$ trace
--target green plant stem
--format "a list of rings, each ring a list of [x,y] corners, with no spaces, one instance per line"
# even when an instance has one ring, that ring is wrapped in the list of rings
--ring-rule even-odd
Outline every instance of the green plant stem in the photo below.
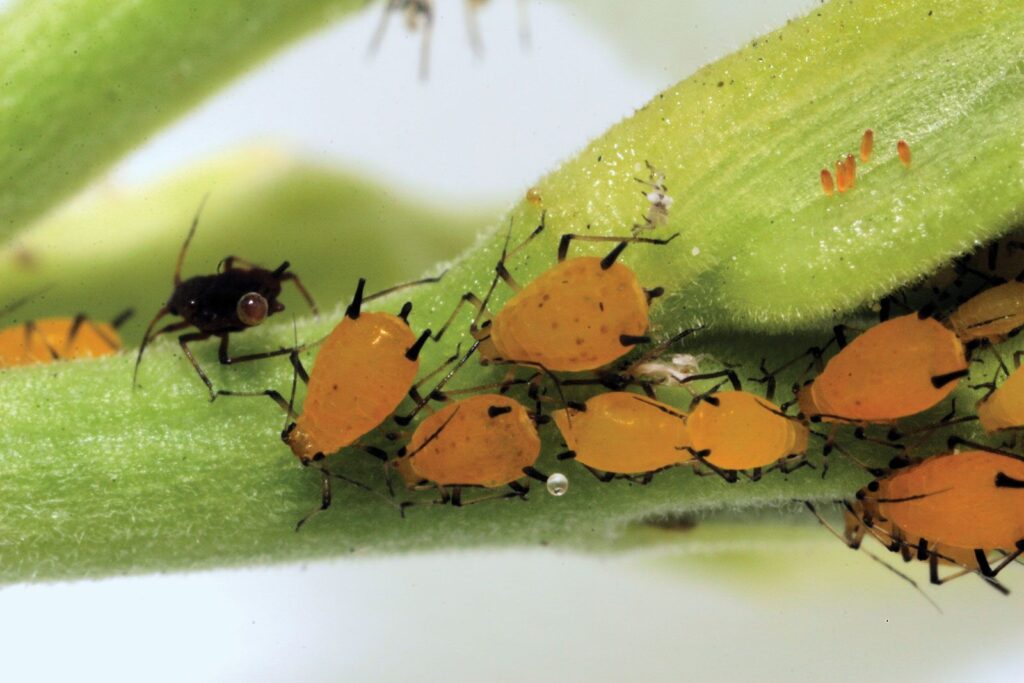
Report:
[[[0,235],[9,234],[80,187],[161,126],[175,118],[223,84],[300,35],[364,4],[356,0],[304,0],[298,3],[275,0],[137,0],[130,2],[108,2],[104,0],[58,0],[43,2],[21,2],[0,17],[0,167],[5,175],[0,191]]]
[[[676,202],[658,235],[683,234],[668,246],[631,245],[622,256],[646,286],[664,285],[669,295],[654,307],[652,335],[663,338],[700,319],[709,327],[684,348],[736,365],[742,378],[754,377],[763,356],[771,368],[827,338],[831,320],[928,271],[975,240],[1000,235],[1021,215],[1024,193],[1019,168],[1022,15],[1015,3],[950,2],[931,10],[923,1],[834,2],[704,70],[654,100],[539,184],[549,228],[508,266],[522,283],[553,264],[559,233],[622,235],[647,209],[634,177],[644,175],[644,159],[663,170]],[[735,485],[678,470],[662,474],[649,487],[597,483],[584,470],[554,461],[559,436],[547,426],[541,470],[565,469],[573,488],[562,500],[534,492],[528,502],[504,501],[459,510],[429,505],[429,493],[403,522],[389,505],[361,491],[339,485],[335,509],[315,519],[298,535],[291,527],[318,499],[317,473],[301,470],[277,437],[284,419],[278,408],[262,397],[211,404],[173,342],[153,346],[134,394],[128,388],[132,360],[127,357],[5,372],[0,399],[9,411],[0,442],[0,498],[6,502],[0,529],[0,576],[8,581],[235,564],[397,549],[540,543],[576,547],[608,547],[631,520],[670,512],[730,509],[753,511],[802,499],[827,500],[850,495],[868,478],[843,458],[835,458],[829,478],[822,479],[816,445],[812,457],[819,469]],[[504,239],[504,229],[469,252],[440,284],[410,292],[415,330],[440,325],[464,291],[485,292]],[[827,199],[818,185],[817,170],[856,143],[866,126],[876,128],[876,160],[863,169],[853,192]],[[209,344],[198,353],[219,387],[286,390],[292,377],[286,362],[220,369]],[[381,466],[353,450],[330,457],[330,466],[383,490]],[[249,332],[238,343],[241,351],[287,345],[293,337],[289,322]],[[428,345],[422,367],[431,368],[452,352],[470,317],[464,314],[443,345]],[[542,211],[524,202],[512,210],[513,244],[534,229]],[[340,305],[320,321],[298,320],[299,340],[317,339],[341,317]],[[885,463],[892,450],[858,443],[845,431],[842,442],[873,463]],[[471,363],[452,386],[471,387],[502,376]],[[892,145],[899,136],[911,140],[917,155],[910,170],[896,162]],[[964,383],[958,394],[960,410],[969,412],[979,396]],[[679,389],[662,391],[664,400],[685,408],[690,395]],[[991,377],[991,360],[972,366],[972,383]],[[938,452],[947,433],[939,430],[919,452]],[[929,424],[949,408],[943,405],[905,426]],[[608,244],[590,244],[573,253],[606,254]],[[780,386],[802,379],[798,365],[779,382]],[[768,335],[768,329],[806,328],[808,332]],[[510,294],[503,285],[493,301],[496,311]],[[395,311],[401,302],[393,297],[377,306]],[[375,443],[393,450],[399,445],[377,436]]]

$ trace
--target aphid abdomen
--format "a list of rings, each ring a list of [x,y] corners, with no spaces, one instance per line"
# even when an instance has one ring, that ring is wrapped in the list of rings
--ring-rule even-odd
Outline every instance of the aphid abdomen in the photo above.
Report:
[[[986,290],[968,300],[949,316],[948,322],[961,340],[965,343],[979,339],[998,341],[1014,330],[1024,326],[1024,283],[1011,281]]]
[[[996,486],[999,474],[1024,482],[1024,461],[987,451],[965,451],[960,453],[933,457],[911,467],[899,470],[879,481],[878,491],[866,494],[877,501],[879,514],[909,537],[924,538],[931,542],[962,548],[1014,550],[1016,543],[1024,538],[1024,488]]]
[[[1017,368],[1002,384],[995,392],[977,404],[977,414],[980,423],[984,430],[989,433],[1005,429],[1010,429],[1024,426],[1024,368]]]
[[[449,404],[424,420],[417,428],[406,449],[409,454],[398,469],[409,484],[424,480],[443,486],[467,485],[496,488],[524,477],[523,468],[532,466],[539,456],[541,444],[535,427],[526,409],[515,400],[499,394],[483,394]]]
[[[554,371],[583,371],[597,369],[619,358],[634,347],[623,343],[623,337],[642,337],[648,328],[648,306],[646,296],[633,271],[618,262],[603,270],[600,258],[581,257],[566,260],[541,274],[513,297],[495,317],[492,324],[491,339],[503,359],[539,363]]]
[[[852,421],[883,423],[919,413],[936,405],[957,387],[958,372],[966,374],[967,366],[963,345],[953,332],[932,318],[922,319],[916,315],[906,315],[880,323],[858,336],[829,361],[824,371],[801,391],[801,410],[810,417],[815,415],[836,416]]]
[[[709,452],[705,459],[714,466],[726,470],[744,470],[771,465],[787,455],[801,453],[807,449],[807,431],[804,426],[779,413],[779,408],[764,399],[744,391],[731,391],[711,394],[711,401],[702,401],[691,413],[687,420],[694,450]]]
[[[350,444],[385,421],[395,410],[407,394],[414,381],[419,368],[419,361],[406,358],[406,352],[416,341],[416,337],[403,320],[391,314],[363,312],[358,318],[345,317],[321,346],[311,374],[303,410],[292,433],[293,444],[302,441],[317,452],[329,455]]]
[[[691,444],[684,413],[670,406],[634,393],[624,392],[607,392],[593,397],[586,402],[586,412],[569,409],[553,411],[552,416],[570,450],[575,451],[575,460],[585,465],[607,472],[619,474],[639,474],[655,471],[691,460],[692,456],[684,449]],[[568,418],[567,411],[571,411],[571,423]]]

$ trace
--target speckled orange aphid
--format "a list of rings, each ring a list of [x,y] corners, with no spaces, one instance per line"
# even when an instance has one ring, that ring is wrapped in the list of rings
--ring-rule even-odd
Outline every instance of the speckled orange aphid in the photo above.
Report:
[[[91,321],[83,315],[78,315],[73,318],[49,318],[29,321],[0,330],[0,367],[18,366],[74,359],[99,357],[114,354],[123,347],[117,329],[133,314],[130,310],[121,314],[110,323]]]
[[[439,339],[464,303],[471,302],[478,309],[470,331],[480,343],[479,352],[487,361],[543,367],[547,370],[575,372],[598,369],[625,355],[636,345],[650,341],[646,334],[649,326],[648,307],[651,300],[664,292],[660,288],[645,290],[630,267],[616,261],[630,243],[666,244],[674,238],[610,237],[568,234],[561,237],[556,265],[543,272],[527,285],[519,286],[504,264],[511,255],[504,247],[490,289],[483,301],[471,292],[465,294],[453,314],[434,338]],[[604,257],[566,257],[571,240],[617,242],[616,246]],[[505,281],[516,292],[491,319],[478,325],[499,278]],[[513,253],[543,231],[545,226],[543,221]]]
[[[648,397],[628,392],[606,392],[592,397],[584,404],[570,404],[566,409],[554,411],[552,416],[569,450],[557,456],[560,460],[572,459],[584,465],[602,481],[609,481],[620,474],[647,484],[655,472],[694,460],[684,449],[691,444],[685,413]]]
[[[1024,551],[1024,459],[1012,454],[988,450],[971,450],[932,457],[915,463],[903,462],[884,473],[858,492],[854,501],[847,506],[846,542],[852,547],[858,547],[864,535],[871,535],[892,550],[930,563],[932,583],[939,584],[965,573],[977,573],[1002,590],[994,577]],[[939,563],[959,565],[962,571],[943,578],[939,576]],[[989,557],[997,551],[1004,554],[993,567]]]
[[[751,479],[759,479],[764,468],[774,466],[786,473],[809,463],[802,457],[807,448],[809,430],[799,421],[786,415],[770,401],[745,391],[716,392],[700,398],[697,405],[690,413],[686,421],[692,445],[687,449],[702,462],[730,481],[737,481],[737,472],[752,471]]]
[[[321,463],[328,456],[346,447],[356,447],[382,460],[388,456],[379,449],[358,444],[358,440],[386,420],[412,390],[419,367],[419,353],[431,334],[428,329],[418,337],[410,330],[407,318],[413,306],[408,302],[398,315],[381,312],[367,312],[360,310],[364,302],[397,289],[393,288],[364,298],[365,279],[360,279],[353,299],[342,320],[320,344],[312,372],[307,375],[294,350],[291,356],[296,372],[308,385],[302,413],[283,431],[282,438],[303,465],[316,464],[323,476],[322,505],[298,523],[299,528],[312,514],[328,508],[331,502],[331,477],[340,478],[368,490],[366,486],[327,470]],[[273,389],[256,395],[268,395],[292,415],[291,404]],[[221,390],[217,395],[253,395]]]
[[[963,344],[952,330],[928,315],[911,314],[890,319],[873,326],[847,344],[842,326],[836,328],[836,337],[842,350],[830,360],[819,375],[799,390],[800,411],[809,418],[835,422],[868,423],[889,423],[924,411],[936,405],[953,391],[961,378],[968,374],[968,365]]]
[[[519,481],[525,477],[546,481],[546,477],[532,467],[540,454],[541,444],[532,415],[517,401],[501,394],[481,394],[449,404],[420,423],[408,444],[389,465],[397,469],[408,487],[436,486],[441,492],[443,502],[459,506],[492,498],[462,501],[462,489],[469,486],[493,489],[509,486],[511,492],[496,497],[526,496],[528,484]]]

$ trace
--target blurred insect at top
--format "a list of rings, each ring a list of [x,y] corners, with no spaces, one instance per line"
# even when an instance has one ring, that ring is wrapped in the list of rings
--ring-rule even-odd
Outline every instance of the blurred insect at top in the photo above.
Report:
[[[117,329],[132,316],[133,311],[129,309],[116,316],[110,323],[92,321],[81,313],[73,317],[58,317],[24,321],[19,324],[0,329],[0,368],[36,364],[45,364],[60,360],[100,357],[113,354],[123,347]],[[26,302],[26,298],[13,303],[0,313],[4,315],[11,312]]]
[[[368,47],[368,55],[372,57],[379,49],[387,30],[391,14],[402,12],[407,30],[411,32],[421,32],[419,75],[424,81],[428,76],[432,35],[436,15],[434,0],[385,0],[383,13]],[[479,57],[483,55],[484,47],[479,27],[477,14],[485,5],[489,4],[489,0],[465,0],[464,7],[467,35],[472,51]],[[525,0],[517,0],[520,43],[526,47],[530,41],[526,11]]]
[[[287,270],[290,265],[287,260],[273,270],[268,270],[232,255],[222,259],[215,274],[196,276],[183,280],[181,274],[186,253],[195,234],[203,204],[199,206],[178,257],[173,279],[174,287],[168,300],[148,325],[139,350],[133,377],[134,386],[145,347],[154,339],[164,334],[194,328],[178,337],[181,348],[214,398],[212,383],[191,353],[188,344],[215,336],[220,339],[219,362],[226,365],[286,354],[288,350],[231,357],[229,353],[229,335],[261,324],[270,316],[284,310],[284,306],[278,299],[285,281],[293,282],[314,313],[318,312],[314,301],[297,276]],[[183,319],[155,330],[157,322],[167,315],[178,316]]]

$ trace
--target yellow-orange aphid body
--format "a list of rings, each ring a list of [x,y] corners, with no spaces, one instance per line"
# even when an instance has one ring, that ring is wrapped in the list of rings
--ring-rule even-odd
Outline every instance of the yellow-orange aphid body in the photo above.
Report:
[[[860,157],[863,162],[869,162],[873,148],[873,129],[866,129],[863,134],[860,145]]]
[[[853,154],[848,154],[845,163],[846,179],[847,187],[851,188],[855,186],[856,176],[856,161]]]
[[[7,367],[49,363],[60,360],[100,357],[116,353],[122,346],[120,337],[112,324],[69,318],[48,318],[13,326],[0,330],[0,367]]]
[[[985,556],[992,551],[1017,552],[1024,544],[1024,459],[980,449],[936,456],[886,474],[859,491],[850,511],[880,540],[896,550],[908,546],[917,547],[919,558],[927,559],[934,554],[939,559],[953,560],[972,569],[980,566],[987,577],[995,574],[988,571]],[[967,552],[973,550],[974,558]]]
[[[535,187],[530,187],[526,193],[526,200],[531,204],[535,206],[540,207],[543,203],[543,199],[541,194],[539,190]]]
[[[990,433],[1002,430],[1024,427],[1024,366],[1015,370],[994,392],[979,402],[976,409],[978,419],[984,430]]]
[[[286,438],[295,455],[305,462],[334,453],[378,426],[395,410],[412,386],[419,368],[419,357],[409,358],[409,352],[418,342],[405,320],[395,315],[379,312],[363,312],[354,318],[346,315],[321,345],[310,377],[303,411]]]
[[[493,350],[481,345],[481,354],[487,358],[540,364],[552,371],[585,371],[599,368],[621,357],[633,348],[628,340],[642,337],[648,328],[648,298],[632,269],[616,261],[606,268],[603,259],[596,257],[578,257],[565,260],[541,274],[513,296],[495,316],[489,329]]]
[[[637,394],[626,392],[606,392],[590,398],[585,405],[585,410],[571,407],[553,412],[552,416],[575,460],[586,466],[609,473],[622,474],[646,474],[692,460],[692,456],[684,449],[691,445],[685,414],[671,406]]]
[[[828,169],[822,169],[820,173],[820,180],[823,191],[828,196],[832,196],[834,193],[835,187],[832,175]]]
[[[541,444],[536,428],[527,410],[515,400],[501,394],[482,394],[449,404],[420,423],[405,450],[408,454],[399,458],[394,465],[410,487],[426,482],[442,486],[474,486],[492,488],[504,486],[524,477],[524,469],[532,467],[539,455]]]
[[[963,343],[985,338],[990,341],[1000,341],[1010,333],[1024,326],[1024,282],[1011,281],[988,289],[973,297],[958,307],[948,318],[948,322]]]
[[[905,167],[909,167],[911,164],[911,151],[907,141],[900,139],[897,144],[897,153],[900,161]]]
[[[765,399],[744,391],[716,392],[700,401],[688,416],[687,420],[693,451],[705,462],[721,470],[730,471],[756,469],[771,465],[788,456],[802,454],[807,450],[808,430],[803,424],[782,414],[779,408]]]
[[[922,412],[936,405],[950,394],[968,370],[964,347],[954,332],[934,319],[911,314],[887,320],[872,327],[854,339],[828,362],[823,372],[799,391],[800,411],[809,418],[820,417],[826,421],[865,423],[885,423]]]

